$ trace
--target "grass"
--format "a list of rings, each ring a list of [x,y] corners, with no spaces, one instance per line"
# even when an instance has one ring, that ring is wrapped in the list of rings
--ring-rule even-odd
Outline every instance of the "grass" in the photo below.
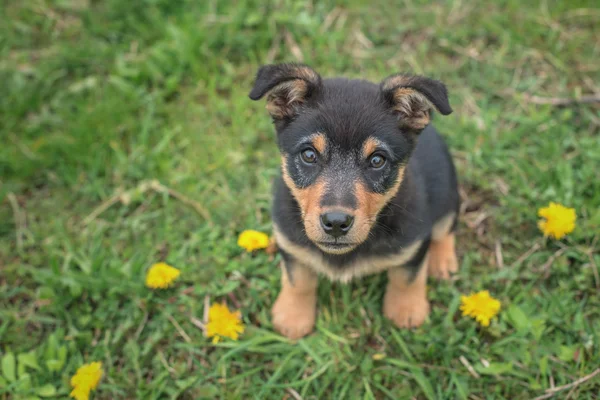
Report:
[[[69,396],[69,378],[83,362],[103,361],[105,375],[93,399],[251,399],[345,399],[528,399],[591,374],[600,366],[600,175],[600,110],[597,104],[574,104],[566,107],[538,104],[528,96],[571,98],[600,92],[600,9],[593,1],[376,1],[367,7],[357,0],[334,3],[284,0],[235,2],[146,0],[142,1],[33,0],[25,2],[2,2],[0,9],[0,339],[0,399]],[[270,232],[270,187],[278,162],[273,129],[262,104],[247,99],[255,71],[261,63],[300,60],[309,63],[325,76],[340,74],[376,80],[398,71],[410,71],[442,79],[448,85],[455,114],[435,121],[450,143],[459,170],[464,206],[459,232],[460,274],[455,282],[429,282],[433,310],[428,323],[412,331],[399,331],[381,317],[381,303],[385,277],[375,276],[346,286],[324,282],[319,287],[320,305],[316,333],[294,344],[273,332],[268,313],[279,287],[278,257],[246,254],[236,244],[237,234],[247,227]],[[248,329],[240,341],[213,345],[191,321],[203,318],[205,296],[241,309]],[[537,210],[553,200],[578,209],[578,227],[563,241],[545,240],[537,229]],[[489,329],[478,328],[474,321],[460,316],[459,295],[486,288],[502,302],[502,313]],[[165,261],[183,270],[175,288],[155,293],[144,287],[145,270],[156,261]],[[555,398],[595,399],[600,388],[598,376],[556,392]],[[159,190],[142,190],[153,179],[193,200],[201,209]],[[19,355],[15,380],[10,379],[10,354]]]

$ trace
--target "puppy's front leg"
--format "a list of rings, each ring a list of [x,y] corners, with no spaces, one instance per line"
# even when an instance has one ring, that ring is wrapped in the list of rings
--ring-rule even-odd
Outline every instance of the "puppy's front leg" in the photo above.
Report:
[[[317,275],[315,272],[292,259],[287,259],[282,267],[282,288],[272,310],[272,321],[276,330],[285,336],[291,339],[298,339],[310,333],[313,329],[315,323],[316,311],[316,294],[318,283]]]
[[[415,273],[414,266],[406,266],[398,267],[388,271],[388,277],[389,279],[384,299],[384,305],[383,310],[386,317],[394,322],[396,326],[403,328],[407,328],[420,326],[428,316],[430,308],[426,292],[428,257],[427,254],[416,268],[419,268]]]

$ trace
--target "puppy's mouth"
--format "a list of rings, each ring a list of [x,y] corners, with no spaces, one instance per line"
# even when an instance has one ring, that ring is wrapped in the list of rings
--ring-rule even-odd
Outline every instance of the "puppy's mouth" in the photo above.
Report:
[[[343,254],[348,252],[352,250],[357,246],[353,243],[349,243],[329,242],[321,241],[316,243],[319,248],[325,252],[333,254]]]

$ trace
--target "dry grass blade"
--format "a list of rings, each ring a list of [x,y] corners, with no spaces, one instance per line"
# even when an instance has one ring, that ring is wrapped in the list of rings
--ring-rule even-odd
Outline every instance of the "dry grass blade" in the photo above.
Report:
[[[273,63],[279,53],[280,43],[281,45],[282,34],[278,31],[274,38],[273,39],[272,44],[269,50],[265,59],[265,64],[269,64]]]
[[[524,261],[530,256],[538,250],[541,246],[540,244],[536,242],[530,249],[519,257],[511,266],[511,268],[521,264]]]
[[[166,192],[172,197],[189,206],[193,208],[204,218],[209,221],[211,220],[210,213],[199,203],[191,199],[177,191],[161,184],[157,181],[150,181],[150,188],[158,192]]]
[[[207,294],[204,299],[204,303],[203,322],[204,326],[206,327],[209,321],[210,298]],[[206,337],[207,333],[207,330],[205,329],[204,330],[204,334]]]
[[[480,376],[474,369],[467,359],[463,356],[461,355],[459,358],[459,360],[467,369],[470,374],[475,378],[480,378]]]
[[[190,317],[190,322],[195,326],[203,331],[203,335],[206,335],[206,326],[203,322],[198,319],[194,317]]]
[[[117,193],[102,203],[91,213],[83,220],[83,225],[87,225],[94,220],[105,211],[113,205],[117,203],[121,200],[122,191],[118,190]]]
[[[178,332],[184,339],[187,343],[191,343],[192,339],[187,334],[180,325],[171,315],[166,315],[169,320],[174,326]]]
[[[172,375],[176,374],[176,370],[168,364],[168,363],[162,351],[158,351],[159,359],[163,365]]]
[[[505,89],[500,92],[501,95],[508,96],[520,96],[526,102],[533,104],[559,106],[567,106],[577,104],[587,104],[600,103],[600,94],[586,95],[571,98],[555,97],[548,97],[533,95],[526,93],[520,93],[513,89]]]
[[[499,239],[495,244],[495,252],[496,260],[498,268],[504,268],[504,264],[501,241],[500,243]]]
[[[582,96],[578,98],[570,98],[548,97],[544,97],[533,95],[524,94],[523,96],[524,100],[530,103],[535,104],[543,105],[564,106],[576,104],[581,104],[600,103],[600,95],[590,95]]]
[[[569,384],[559,386],[552,388],[546,390],[546,394],[535,398],[532,400],[541,400],[549,398],[557,394],[557,392],[576,387],[600,374],[600,367],[593,372]]]
[[[286,391],[296,400],[302,400],[302,398],[298,392],[291,388],[286,388]]]
[[[547,261],[540,269],[540,272],[544,272],[544,276],[547,278],[550,274],[550,269],[555,260],[563,254],[563,253],[567,250],[563,248],[556,251]]]
[[[120,202],[125,205],[129,204],[133,194],[137,193],[141,194],[145,194],[148,190],[152,190],[158,193],[165,193],[186,205],[191,207],[207,221],[211,221],[210,213],[198,202],[193,200],[179,192],[162,184],[155,180],[151,181],[146,181],[142,182],[136,187],[127,191],[117,190],[117,193],[102,203],[91,213],[83,220],[83,224],[87,225],[112,206]]]
[[[335,21],[335,19],[339,16],[342,11],[339,7],[335,7],[331,12],[327,14],[322,25],[319,32],[323,33],[327,32],[332,25]]]
[[[299,46],[292,35],[289,30],[285,30],[284,35],[285,40],[286,44],[289,48],[291,53],[298,62],[302,62],[304,61],[304,57],[302,52]]]

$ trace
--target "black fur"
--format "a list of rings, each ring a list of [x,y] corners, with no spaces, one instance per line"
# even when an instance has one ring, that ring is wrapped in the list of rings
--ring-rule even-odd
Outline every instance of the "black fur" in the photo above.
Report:
[[[368,239],[351,253],[340,255],[322,254],[329,262],[341,268],[350,260],[360,255],[382,255],[396,253],[401,249],[410,245],[416,240],[428,240],[434,223],[452,211],[458,213],[459,201],[455,169],[446,146],[442,139],[431,125],[422,132],[408,164],[404,179],[396,195],[380,212],[377,222],[372,229]],[[305,233],[298,204],[280,176],[275,182],[272,215],[274,221],[285,235],[293,242],[318,251],[317,247],[309,240]]]
[[[331,182],[320,201],[321,206],[339,205],[352,209],[357,208],[357,199],[353,189],[355,181],[360,181],[373,193],[386,193],[394,185],[400,166],[406,166],[403,180],[396,194],[382,209],[366,240],[348,253],[339,255],[323,252],[307,237],[299,205],[280,176],[275,183],[272,216],[282,234],[298,245],[321,252],[324,258],[337,268],[343,269],[345,264],[359,256],[394,254],[418,240],[424,241],[420,251],[405,265],[416,272],[425,254],[435,222],[452,212],[458,213],[459,199],[455,169],[446,144],[431,124],[417,134],[404,130],[392,108],[393,88],[384,89],[385,80],[379,85],[362,80],[334,79],[322,79],[317,75],[308,84],[307,98],[297,116],[276,125],[279,149],[286,156],[288,172],[296,187],[307,188],[321,178]],[[307,74],[298,74],[298,65],[284,64],[279,66],[267,66],[260,69],[250,97],[256,100],[280,83],[289,80],[306,78]],[[445,87],[441,82],[421,77],[409,77],[401,87],[408,87],[422,93],[444,116],[452,112]],[[331,145],[315,164],[306,165],[298,155],[310,144],[311,134],[323,133]],[[387,163],[379,170],[370,169],[362,155],[363,142],[371,136],[381,143]]]

